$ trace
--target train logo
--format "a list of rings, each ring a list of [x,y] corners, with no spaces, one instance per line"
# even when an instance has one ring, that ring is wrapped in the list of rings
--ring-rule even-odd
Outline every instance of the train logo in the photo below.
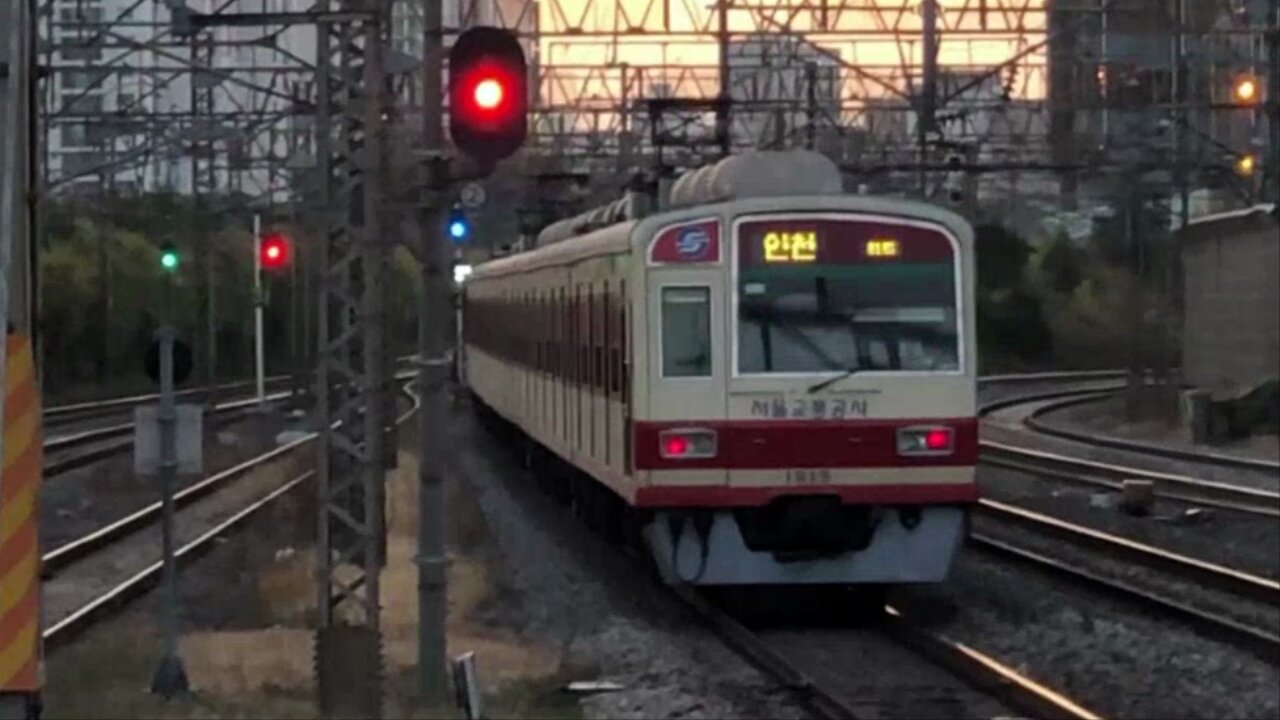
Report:
[[[708,233],[700,227],[693,227],[681,231],[676,242],[676,249],[681,258],[688,260],[695,260],[704,257],[711,245],[711,239]]]

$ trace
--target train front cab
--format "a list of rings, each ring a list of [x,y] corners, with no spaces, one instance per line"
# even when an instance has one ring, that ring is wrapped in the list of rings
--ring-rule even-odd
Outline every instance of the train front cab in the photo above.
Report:
[[[920,583],[944,581],[964,535],[968,508],[977,496],[974,473],[977,443],[971,229],[958,217],[933,207],[853,198],[828,199],[817,209],[810,197],[800,211],[784,200],[746,200],[663,219],[636,232],[648,234],[643,321],[645,353],[636,359],[648,392],[637,392],[634,462],[638,488],[633,502],[650,519],[642,533],[667,581],[705,585]]]

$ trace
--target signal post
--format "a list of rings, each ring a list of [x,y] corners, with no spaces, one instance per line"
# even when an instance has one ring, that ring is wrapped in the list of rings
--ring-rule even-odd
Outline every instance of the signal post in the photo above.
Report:
[[[422,703],[429,708],[443,707],[447,700],[446,641],[446,570],[444,554],[444,459],[448,449],[444,432],[450,423],[448,395],[442,391],[449,371],[448,350],[450,342],[452,251],[444,229],[448,218],[449,236],[463,241],[468,233],[465,220],[447,212],[457,175],[445,143],[441,84],[444,58],[441,3],[424,0],[423,144],[428,161],[428,200],[423,209],[420,255],[425,304],[419,320],[419,372],[417,385],[424,398],[419,425],[420,466],[419,547],[419,689]],[[490,27],[475,27],[460,34],[449,53],[449,131],[454,148],[476,165],[481,176],[489,173],[496,162],[510,156],[523,145],[527,133],[528,73],[523,51],[513,33]],[[461,221],[461,238],[456,232]]]

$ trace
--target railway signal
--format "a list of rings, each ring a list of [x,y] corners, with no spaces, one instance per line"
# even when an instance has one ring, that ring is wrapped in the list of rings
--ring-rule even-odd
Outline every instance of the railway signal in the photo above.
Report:
[[[269,271],[279,270],[287,266],[290,262],[292,253],[289,241],[283,234],[273,232],[265,235],[261,240],[259,248],[259,259],[260,267]]]
[[[454,207],[450,213],[447,220],[446,227],[450,240],[455,244],[462,244],[466,242],[470,234],[470,222],[461,208]]]
[[[490,164],[510,156],[524,143],[527,133],[528,94],[527,65],[523,50],[514,34],[494,27],[476,27],[461,33],[449,53],[449,129],[453,142],[461,152],[484,164]]]
[[[160,264],[163,270],[168,273],[172,273],[178,268],[180,261],[180,257],[174,245],[167,242],[160,247]]]

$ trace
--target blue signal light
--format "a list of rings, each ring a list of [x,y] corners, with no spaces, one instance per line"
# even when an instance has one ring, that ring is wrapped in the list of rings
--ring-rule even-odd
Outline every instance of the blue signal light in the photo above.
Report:
[[[466,237],[468,229],[467,225],[464,220],[456,219],[449,223],[448,230],[451,237],[456,240],[460,240]]]

